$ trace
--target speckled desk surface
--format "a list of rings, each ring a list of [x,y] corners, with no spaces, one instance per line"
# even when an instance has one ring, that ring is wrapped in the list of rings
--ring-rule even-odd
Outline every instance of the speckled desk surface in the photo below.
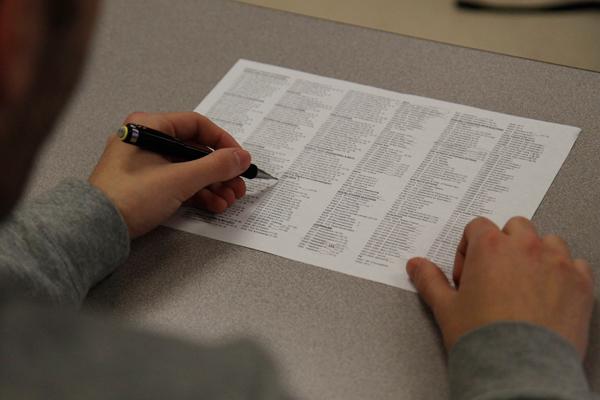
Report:
[[[45,149],[34,175],[29,196],[51,187],[66,176],[88,177],[109,136],[130,111],[192,110],[240,57],[392,90],[475,106],[495,111],[578,126],[584,129],[533,220],[541,232],[562,234],[569,242],[575,255],[589,259],[600,279],[600,193],[598,173],[600,162],[600,74],[436,43],[220,0],[166,2],[158,0],[106,1],[86,73],[79,90]],[[447,387],[444,352],[431,316],[413,293],[262,253],[161,227],[133,243],[130,260],[90,293],[87,308],[125,319],[132,324],[198,341],[210,342],[243,335],[253,337],[264,344],[276,358],[292,390],[302,398],[328,399],[447,399]],[[586,369],[593,388],[600,390],[600,322],[597,308],[594,317]]]

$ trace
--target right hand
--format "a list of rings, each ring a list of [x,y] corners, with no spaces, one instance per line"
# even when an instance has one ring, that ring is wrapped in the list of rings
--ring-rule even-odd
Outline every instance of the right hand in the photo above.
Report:
[[[202,115],[192,112],[184,113],[133,113],[125,121],[144,125],[174,136],[189,143],[206,145],[218,149],[209,155],[197,160],[174,163],[162,156],[122,142],[112,133],[105,151],[90,178],[90,183],[100,189],[111,199],[122,215],[128,227],[131,239],[137,237],[149,231],[166,220],[185,202],[194,204],[213,212],[222,212],[245,194],[245,183],[239,176],[249,167],[251,159],[250,154],[241,148],[234,138]]]
[[[551,235],[540,237],[529,220],[519,217],[510,219],[501,231],[490,219],[476,218],[467,225],[456,254],[453,278],[456,288],[452,287],[440,269],[429,260],[422,258],[411,259],[407,264],[407,271],[419,293],[432,310],[441,329],[445,345],[448,352],[461,336],[470,331],[498,321],[520,321],[540,325],[560,335],[574,346],[583,359],[586,353],[593,302],[593,278],[590,267],[584,260],[572,258],[567,244],[557,236]]]

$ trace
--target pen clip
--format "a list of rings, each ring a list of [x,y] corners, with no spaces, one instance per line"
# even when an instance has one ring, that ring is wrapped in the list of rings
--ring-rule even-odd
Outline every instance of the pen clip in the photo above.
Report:
[[[206,145],[196,144],[190,145],[195,148],[206,152],[211,153],[215,151],[216,150],[211,147]]]

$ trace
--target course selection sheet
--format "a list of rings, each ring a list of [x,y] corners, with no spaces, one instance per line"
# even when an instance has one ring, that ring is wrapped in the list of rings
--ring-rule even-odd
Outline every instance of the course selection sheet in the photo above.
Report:
[[[247,180],[247,195],[222,214],[213,214],[193,208],[182,208],[166,225],[181,230],[271,253],[310,264],[409,290],[414,290],[405,272],[406,261],[413,256],[423,256],[435,261],[450,277],[456,248],[466,224],[476,216],[486,216],[501,226],[513,215],[532,217],[580,132],[579,128],[514,116],[412,95],[404,94],[240,59],[196,109],[234,136],[252,155],[252,162],[276,177],[279,181]]]

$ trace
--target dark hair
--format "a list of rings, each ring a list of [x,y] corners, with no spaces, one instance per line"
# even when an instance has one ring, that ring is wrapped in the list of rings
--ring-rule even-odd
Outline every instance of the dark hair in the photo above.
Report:
[[[68,30],[77,19],[80,12],[80,0],[42,0],[43,2],[45,18],[47,23],[47,26],[50,31],[49,33],[60,33],[64,30]]]

